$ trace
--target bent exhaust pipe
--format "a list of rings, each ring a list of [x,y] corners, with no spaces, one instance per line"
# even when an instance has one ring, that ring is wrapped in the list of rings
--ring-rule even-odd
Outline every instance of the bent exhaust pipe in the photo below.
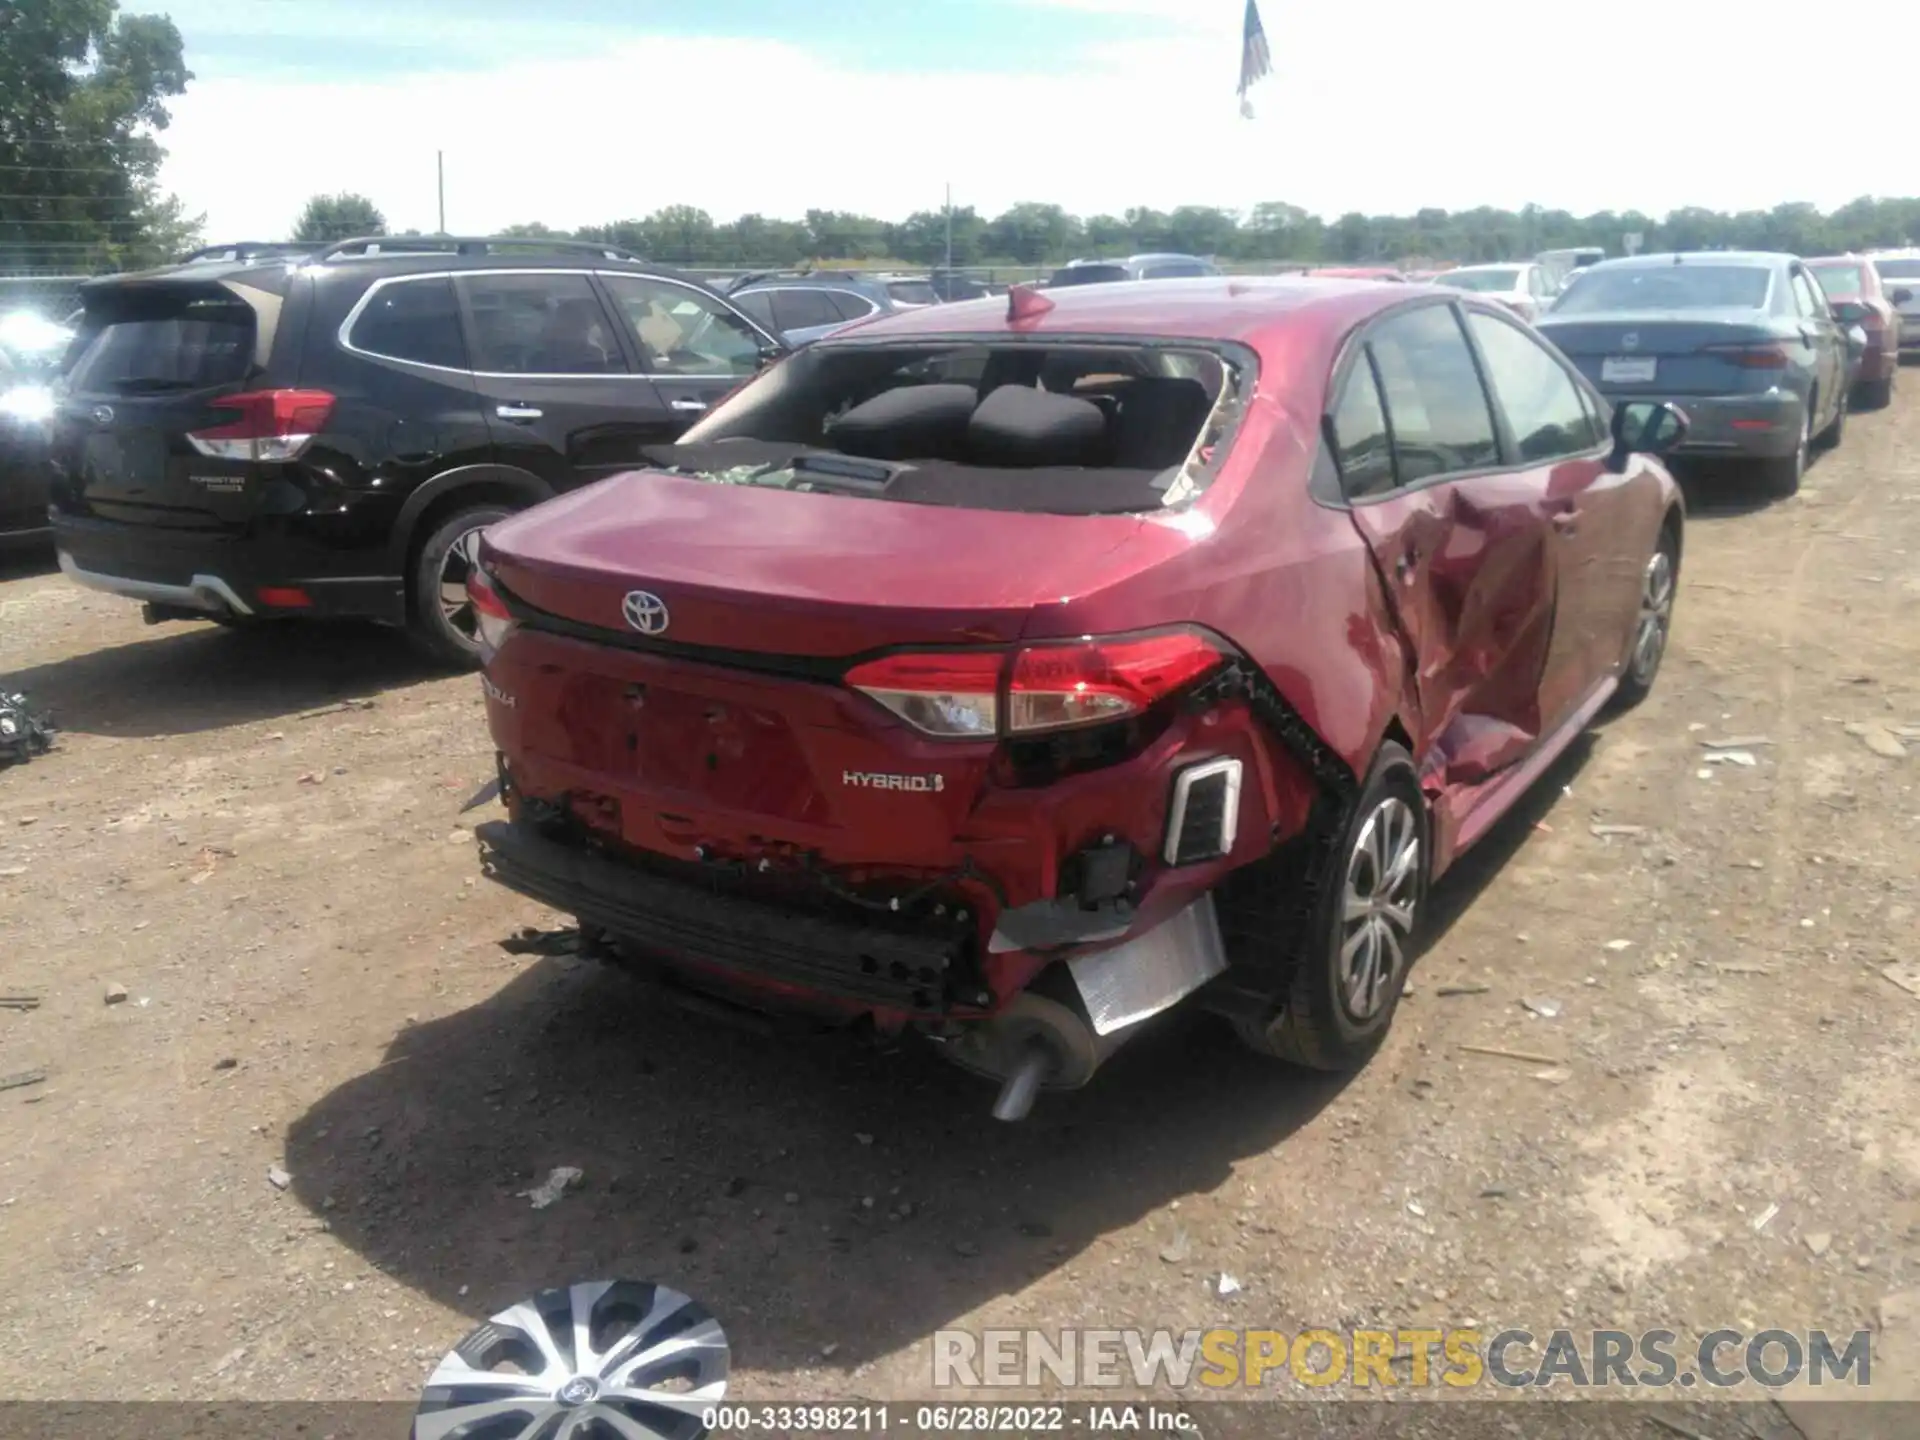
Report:
[[[1030,1042],[1012,1073],[1005,1079],[992,1108],[993,1119],[1011,1124],[1025,1119],[1031,1111],[1043,1085],[1055,1066],[1054,1057],[1045,1045],[1038,1042]]]
[[[1186,909],[1139,936],[1110,949],[1085,955],[1043,972],[1036,987],[1015,996],[999,1013],[975,1023],[944,1047],[950,1060],[1001,1083],[991,1114],[1009,1124],[1027,1117],[1042,1089],[1071,1089],[1086,1085],[1098,1068],[1148,1020],[1202,987],[1227,967],[1211,896],[1204,896]]]

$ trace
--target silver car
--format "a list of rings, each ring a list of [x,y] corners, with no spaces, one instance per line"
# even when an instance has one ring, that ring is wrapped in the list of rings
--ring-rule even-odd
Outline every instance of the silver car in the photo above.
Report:
[[[1868,252],[1867,257],[1879,274],[1884,289],[1900,315],[1900,333],[1899,348],[1902,356],[1920,355],[1920,249],[1908,249]],[[1898,300],[1898,291],[1907,294],[1904,301]]]

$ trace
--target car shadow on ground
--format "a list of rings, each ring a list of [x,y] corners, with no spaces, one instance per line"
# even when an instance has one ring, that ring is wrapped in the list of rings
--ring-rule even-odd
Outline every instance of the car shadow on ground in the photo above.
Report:
[[[1594,753],[1599,733],[1591,729],[1582,732],[1539,778],[1434,887],[1427,906],[1427,932],[1422,951],[1430,952],[1464,916],[1496,876],[1510,863]]]
[[[27,544],[14,544],[5,537],[0,537],[0,583],[30,579],[58,573],[53,551],[37,543]]]
[[[304,624],[242,632],[191,622],[156,631],[154,639],[104,648],[9,672],[5,679],[50,715],[63,732],[134,738],[196,733],[290,715],[380,693],[444,675],[410,649],[401,635],[377,626]]]
[[[888,1353],[1082,1256],[1109,1234],[1183,1197],[1222,1186],[1238,1162],[1278,1146],[1338,1093],[1342,1080],[1296,1071],[1245,1052],[1213,1016],[1176,1012],[1121,1050],[1084,1091],[1044,1096],[1027,1122],[1004,1126],[988,1117],[993,1087],[949,1066],[916,1041],[888,1050],[839,1035],[757,1035],[661,1006],[640,983],[591,962],[551,959],[536,964],[482,1004],[397,1035],[383,1064],[326,1095],[293,1125],[287,1151],[296,1194],[377,1269],[478,1319],[535,1290],[569,1280],[616,1276],[664,1281],[695,1295],[725,1319],[739,1363],[785,1372],[818,1364],[825,1346],[846,1366]],[[539,1212],[522,1193],[559,1165],[583,1170],[582,1186]],[[1194,1255],[1195,1286],[1212,1258]]]

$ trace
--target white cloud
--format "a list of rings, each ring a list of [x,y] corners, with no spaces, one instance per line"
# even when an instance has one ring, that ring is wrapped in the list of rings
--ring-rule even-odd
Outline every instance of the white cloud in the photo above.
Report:
[[[1181,20],[1180,32],[1163,41],[1100,45],[1075,70],[1033,75],[887,74],[841,69],[787,43],[662,37],[621,43],[570,60],[523,59],[481,72],[430,74],[405,82],[206,79],[176,103],[165,182],[208,216],[209,238],[280,236],[312,192],[351,189],[371,195],[395,227],[435,227],[435,149],[446,149],[449,228],[477,232],[528,219],[569,227],[690,202],[724,219],[748,211],[796,217],[811,206],[893,216],[938,205],[949,179],[957,202],[991,213],[1019,199],[1052,200],[1080,214],[1192,202],[1241,207],[1280,198],[1325,214],[1539,203],[1572,208],[1750,207],[1803,198],[1824,205],[1912,184],[1894,160],[1902,121],[1895,89],[1802,72],[1778,23],[1732,0],[1615,0],[1604,15],[1538,9],[1526,0],[1461,0],[1436,21],[1363,8],[1268,4],[1263,11],[1277,72],[1253,90],[1257,119],[1240,120],[1235,102],[1241,7],[1235,0],[1033,0],[1091,10],[1149,10]],[[1869,35],[1892,23],[1890,0],[1872,0],[1848,22]],[[1009,54],[1042,73],[1046,64],[1009,38]]]

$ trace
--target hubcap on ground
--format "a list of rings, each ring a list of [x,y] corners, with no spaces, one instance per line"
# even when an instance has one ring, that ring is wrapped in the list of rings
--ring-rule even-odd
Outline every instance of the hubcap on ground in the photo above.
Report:
[[[1635,679],[1643,682],[1652,677],[1662,657],[1668,634],[1675,593],[1672,557],[1664,544],[1650,559],[1644,572],[1641,603],[1631,662],[1632,673]]]
[[[1344,1004],[1354,1020],[1368,1021],[1382,1010],[1394,979],[1402,972],[1412,951],[1420,868],[1420,833],[1416,815],[1403,799],[1391,797],[1380,802],[1363,823],[1349,857],[1344,885],[1340,930],[1339,975]]]
[[[477,526],[460,534],[448,549],[440,571],[440,607],[450,629],[467,641],[477,641],[477,621],[467,589],[467,581],[478,565],[479,545],[484,526]]]
[[[442,1358],[427,1381],[414,1421],[413,1440],[447,1440],[466,1435],[538,1437],[542,1440],[673,1440],[703,1434],[702,1415],[725,1398],[730,1350],[720,1325],[702,1306],[675,1291],[643,1282],[599,1281],[546,1291],[496,1314]]]

